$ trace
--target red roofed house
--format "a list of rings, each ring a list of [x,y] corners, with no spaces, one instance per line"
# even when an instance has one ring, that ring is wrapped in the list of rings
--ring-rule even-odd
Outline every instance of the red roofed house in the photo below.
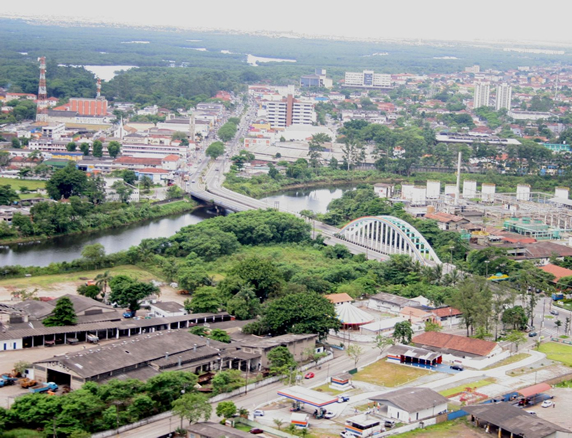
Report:
[[[558,283],[558,281],[562,278],[572,276],[572,270],[565,268],[552,264],[547,264],[547,265],[540,267],[540,269],[555,276],[554,283]]]
[[[156,168],[143,168],[141,169],[137,169],[134,171],[138,174],[138,178],[142,178],[144,176],[150,177],[154,184],[162,184],[164,185],[168,183],[172,180],[172,175],[170,171],[162,169]]]
[[[449,326],[454,324],[458,324],[462,321],[461,317],[463,313],[457,309],[447,306],[448,307],[437,308],[432,310],[432,312],[436,317],[439,322],[443,325],[449,324]]]
[[[162,168],[168,170],[174,171],[178,169],[182,161],[180,156],[175,154],[171,154],[162,158]]]
[[[499,356],[495,361],[506,357],[502,349],[497,343],[474,338],[438,332],[429,331],[431,332],[425,332],[412,338],[412,343],[417,346],[435,351],[441,352],[444,356],[444,359],[452,362],[462,359],[464,363],[470,362],[472,367],[479,368],[478,362],[495,356]],[[486,361],[485,366],[491,363],[491,361]]]
[[[123,156],[114,160],[114,164],[119,164],[133,170],[136,168],[157,168],[161,167],[162,163],[161,158],[148,158],[127,156]]]
[[[436,321],[435,315],[431,312],[426,311],[419,308],[412,307],[406,306],[401,310],[399,314],[402,319],[409,321],[413,325],[419,324],[423,324],[427,321],[437,322]]]
[[[325,295],[325,297],[337,306],[341,305],[345,303],[352,303],[354,300],[349,294],[345,293],[336,293],[338,294],[333,294]]]
[[[446,231],[451,230],[458,230],[460,226],[466,224],[470,222],[469,220],[463,217],[443,212],[437,212],[433,213],[428,213],[424,216],[427,219],[437,220],[439,229]]]

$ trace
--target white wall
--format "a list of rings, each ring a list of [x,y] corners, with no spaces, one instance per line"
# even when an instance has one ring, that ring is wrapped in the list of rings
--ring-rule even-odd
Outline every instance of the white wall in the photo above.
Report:
[[[388,414],[390,418],[397,419],[401,422],[408,423],[419,421],[427,418],[431,418],[435,416],[440,412],[447,410],[447,404],[446,402],[432,408],[410,413],[404,410],[388,405]]]
[[[14,339],[12,340],[0,341],[0,350],[2,351],[15,350],[22,349],[23,347],[22,343],[22,339]]]

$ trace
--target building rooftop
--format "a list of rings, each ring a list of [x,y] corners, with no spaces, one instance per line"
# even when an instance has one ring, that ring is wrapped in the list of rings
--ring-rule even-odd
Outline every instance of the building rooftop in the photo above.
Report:
[[[416,412],[432,408],[439,405],[448,403],[448,399],[431,389],[427,388],[404,388],[368,398],[373,401],[392,404],[401,409],[407,412]]]
[[[547,264],[547,265],[540,267],[540,269],[555,276],[554,282],[558,282],[561,278],[565,277],[572,276],[572,270],[565,268],[552,264]]]
[[[435,315],[440,318],[452,316],[457,316],[462,314],[462,312],[455,308],[449,307],[444,307],[440,308],[437,308],[430,311]]]
[[[151,307],[154,307],[167,312],[177,312],[184,311],[184,305],[176,302],[170,301],[167,301],[163,302],[158,302],[154,304],[151,305]]]
[[[479,356],[486,356],[492,352],[497,345],[496,343],[473,338],[431,331],[423,333],[412,338],[412,342],[416,344],[441,349],[452,350],[460,352],[467,353]]]
[[[190,432],[194,434],[198,434],[202,437],[214,438],[218,438],[222,437],[227,438],[251,438],[252,434],[236,429],[230,427],[224,426],[219,423],[207,422],[197,423],[188,426],[187,429]]]
[[[524,410],[506,403],[500,403],[496,404],[490,404],[467,406],[462,409],[482,421],[498,426],[512,435],[530,438],[543,438],[554,434],[559,431],[566,432],[570,432],[569,430],[550,422],[542,419],[535,415],[531,415]]]
[[[377,294],[370,297],[372,299],[379,301],[387,302],[404,307],[405,306],[418,307],[419,303],[415,301],[392,294],[382,292]]]
[[[350,302],[354,301],[354,300],[349,294],[345,293],[339,293],[335,294],[331,294],[325,295],[325,299],[326,298],[335,304],[339,303]]]

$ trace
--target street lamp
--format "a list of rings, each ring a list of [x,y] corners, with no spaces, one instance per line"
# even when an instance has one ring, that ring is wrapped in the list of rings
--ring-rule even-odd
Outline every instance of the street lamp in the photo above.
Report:
[[[488,278],[488,267],[490,262],[491,261],[487,260],[483,263],[485,263],[486,269],[486,278]]]

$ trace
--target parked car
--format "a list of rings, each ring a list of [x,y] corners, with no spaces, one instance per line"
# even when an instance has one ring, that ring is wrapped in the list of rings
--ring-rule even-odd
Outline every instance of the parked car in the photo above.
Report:
[[[449,367],[454,370],[463,371],[464,369],[463,365],[459,364],[454,364]]]
[[[264,416],[265,414],[263,410],[254,410],[253,415],[255,417],[260,416]]]
[[[340,434],[341,437],[344,438],[357,438],[357,435],[354,434],[350,432],[346,431],[342,431]]]
[[[338,403],[348,402],[350,399],[350,397],[348,396],[338,396]]]
[[[384,427],[387,428],[393,428],[395,426],[395,422],[391,420],[385,420]]]
[[[262,429],[258,428],[253,428],[251,429],[250,429],[249,433],[254,434],[261,434],[265,432]]]
[[[324,418],[326,419],[330,419],[334,417],[336,415],[333,412],[329,411],[328,411],[324,414]]]
[[[537,415],[535,411],[526,411],[528,414],[533,415]]]
[[[305,374],[304,378],[306,379],[310,379],[315,377],[315,374],[313,372],[309,372]]]
[[[559,314],[558,310],[552,309],[550,312],[550,314],[558,316],[556,315],[560,315]]]
[[[542,402],[541,407],[543,408],[547,408],[552,406],[553,404],[554,403],[550,400],[546,400]]]
[[[537,332],[533,331],[531,332],[529,332],[528,336],[531,337],[536,337],[538,335]]]

